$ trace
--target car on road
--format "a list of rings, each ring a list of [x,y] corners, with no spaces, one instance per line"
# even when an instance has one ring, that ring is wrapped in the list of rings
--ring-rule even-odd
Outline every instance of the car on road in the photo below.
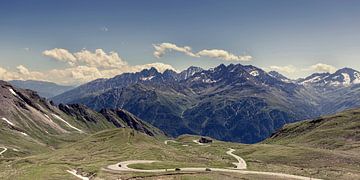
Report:
[[[179,168],[175,168],[175,171],[180,171],[182,169]]]
[[[206,168],[205,171],[211,171],[211,169],[210,168]]]

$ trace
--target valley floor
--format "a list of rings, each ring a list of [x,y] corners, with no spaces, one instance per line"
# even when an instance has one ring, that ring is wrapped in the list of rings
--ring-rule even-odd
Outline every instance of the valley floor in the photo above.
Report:
[[[158,139],[125,129],[115,129],[101,132],[74,143],[65,145],[56,150],[35,155],[21,157],[11,151],[5,151],[0,159],[0,179],[50,179],[78,179],[82,178],[99,179],[198,179],[306,179],[312,178],[325,179],[360,179],[360,159],[359,154],[339,151],[332,151],[303,147],[268,144],[258,144],[250,145],[217,141],[206,145],[192,142],[200,137],[183,135],[175,140],[164,141],[164,139]],[[174,171],[178,167],[181,171]],[[135,160],[147,160],[145,161],[133,161]]]

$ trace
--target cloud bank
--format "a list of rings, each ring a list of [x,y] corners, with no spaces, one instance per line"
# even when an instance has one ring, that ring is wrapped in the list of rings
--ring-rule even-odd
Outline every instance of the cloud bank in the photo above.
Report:
[[[296,68],[292,65],[289,65],[285,66],[270,66],[269,68],[272,70],[279,71],[277,72],[288,74],[296,72]]]
[[[53,69],[42,72],[29,70],[28,68],[22,65],[17,66],[16,71],[11,71],[7,69],[0,67],[0,79],[9,80],[17,79],[24,80],[39,80],[56,82],[62,84],[79,84],[88,82],[100,78],[110,78],[123,73],[130,72],[136,72],[153,67],[162,72],[167,69],[176,70],[170,65],[157,62],[148,64],[136,65],[130,65],[124,60],[120,56],[117,52],[112,51],[107,53],[102,49],[97,49],[93,51],[84,49],[73,53],[66,49],[58,48],[42,51],[43,55],[50,58],[67,64],[67,67],[60,69]]]
[[[153,54],[156,58],[160,58],[162,57],[168,52],[176,51],[177,52],[183,53],[188,56],[193,57],[199,58],[202,57],[206,57],[219,59],[227,61],[250,61],[253,57],[249,55],[236,55],[224,50],[218,49],[205,49],[200,51],[196,53],[193,52],[191,47],[187,46],[180,47],[175,44],[169,43],[162,43],[160,44],[153,44],[153,46],[155,50]]]
[[[308,70],[312,71],[321,72],[328,72],[332,73],[336,71],[337,70],[334,66],[326,64],[320,63],[313,65],[308,68]]]
[[[292,73],[301,72],[306,72],[310,73],[319,72],[327,72],[332,73],[336,71],[337,69],[337,68],[331,65],[320,63],[316,63],[318,64],[310,65],[309,67],[303,68],[296,68],[296,67],[292,65],[280,66],[271,66],[268,68],[264,68],[268,70],[273,70],[277,71],[286,75],[291,75]]]

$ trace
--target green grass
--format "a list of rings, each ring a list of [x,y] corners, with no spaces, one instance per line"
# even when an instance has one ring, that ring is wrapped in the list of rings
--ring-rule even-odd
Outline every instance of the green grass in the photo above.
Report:
[[[276,134],[272,137],[262,143],[288,145],[300,145],[310,147],[325,149],[335,150],[339,150],[356,153],[357,155],[360,150],[360,109],[351,110],[342,112],[335,115],[327,116],[312,120],[305,121],[289,124],[285,126]]]
[[[166,175],[154,173],[124,173],[118,174],[100,170],[108,165],[128,160],[156,160],[160,162],[149,164],[134,164],[129,166],[133,168],[144,169],[158,169],[192,167],[233,167],[232,162],[237,161],[226,153],[230,147],[236,149],[234,153],[242,157],[247,161],[249,170],[277,172],[315,177],[327,179],[356,179],[360,177],[360,160],[359,153],[355,153],[342,150],[332,150],[322,149],[296,144],[286,144],[270,142],[251,145],[223,142],[215,140],[210,146],[200,146],[191,141],[200,137],[196,136],[184,135],[176,139],[177,143],[170,142],[166,146],[162,138],[151,137],[138,132],[133,133],[130,129],[120,128],[122,129],[111,129],[103,131],[87,137],[74,143],[71,142],[60,145],[60,149],[54,150],[48,150],[36,155],[21,157],[8,157],[12,154],[5,154],[6,158],[0,158],[0,179],[49,179],[48,177],[56,179],[74,179],[74,177],[66,172],[67,169],[81,169],[85,173],[91,174],[95,173],[99,178],[108,179],[139,177],[147,177],[155,179],[159,177],[170,177],[176,179],[210,179],[213,177],[234,179],[239,178],[249,179],[253,178],[270,179],[274,177],[242,175],[223,173],[177,174]]]

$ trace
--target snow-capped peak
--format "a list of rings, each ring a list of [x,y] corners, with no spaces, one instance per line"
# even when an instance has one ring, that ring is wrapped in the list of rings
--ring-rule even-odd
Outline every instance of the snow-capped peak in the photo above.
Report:
[[[360,74],[358,71],[348,68],[342,68],[344,69],[339,69],[339,70],[332,74],[328,73],[316,73],[298,82],[301,84],[312,84],[318,86],[350,86],[354,84],[359,84],[360,82]]]

